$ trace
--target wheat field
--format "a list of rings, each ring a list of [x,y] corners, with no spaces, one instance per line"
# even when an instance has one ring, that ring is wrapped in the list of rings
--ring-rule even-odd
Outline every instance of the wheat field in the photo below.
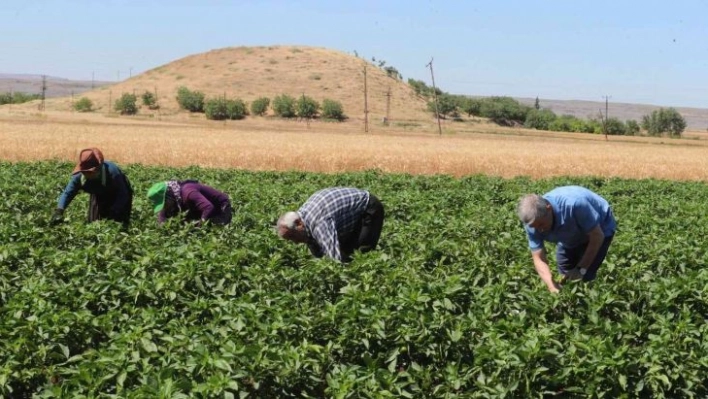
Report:
[[[482,174],[504,177],[527,176],[535,178],[570,175],[689,180],[708,181],[708,140],[612,137],[607,141],[599,135],[550,133],[496,127],[489,125],[446,125],[443,136],[436,135],[437,128],[433,123],[416,129],[373,125],[369,133],[364,133],[360,123],[317,123],[291,122],[253,118],[237,122],[175,121],[156,121],[54,112],[41,115],[0,115],[0,159],[13,162],[52,159],[74,161],[81,148],[96,146],[102,149],[106,157],[122,165],[134,163],[171,166],[199,165],[205,167],[257,170],[298,170],[328,173],[376,169],[385,172],[417,174],[445,174],[455,176]]]

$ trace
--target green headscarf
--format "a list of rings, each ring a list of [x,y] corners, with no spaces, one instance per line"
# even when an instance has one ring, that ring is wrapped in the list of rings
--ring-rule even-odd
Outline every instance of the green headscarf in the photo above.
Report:
[[[164,207],[167,189],[167,183],[163,181],[164,182],[155,183],[148,191],[148,197],[153,205],[155,214],[159,213]]]

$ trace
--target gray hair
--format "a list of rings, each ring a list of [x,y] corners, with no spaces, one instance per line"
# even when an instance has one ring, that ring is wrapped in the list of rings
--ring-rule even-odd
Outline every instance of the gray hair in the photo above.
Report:
[[[281,231],[281,227],[283,227],[289,231],[295,229],[297,221],[301,219],[300,215],[296,212],[292,211],[289,211],[280,216],[277,222],[278,234],[282,237]]]
[[[549,210],[548,209],[549,201],[537,194],[529,194],[522,197],[519,201],[517,209],[518,216],[524,224],[531,224],[537,219],[544,217],[548,214]]]

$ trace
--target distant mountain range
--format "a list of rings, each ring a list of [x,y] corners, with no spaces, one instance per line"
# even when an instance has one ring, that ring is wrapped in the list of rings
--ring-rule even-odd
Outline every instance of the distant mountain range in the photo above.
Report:
[[[550,109],[558,115],[568,114],[585,119],[592,117],[597,118],[600,114],[605,112],[605,103],[601,102],[577,100],[565,100],[539,99],[541,107]],[[52,76],[46,76],[47,89],[46,94],[47,98],[58,97],[66,97],[90,91],[95,88],[108,85],[119,84],[121,82],[105,81],[95,81],[73,80]],[[41,93],[42,81],[42,75],[22,74],[0,73],[0,93],[9,92]],[[609,116],[625,120],[631,119],[641,121],[642,117],[661,107],[653,105],[641,104],[617,103],[609,102]],[[689,130],[700,131],[708,131],[708,109],[684,107],[675,107],[685,119]],[[521,103],[533,106],[536,98],[517,98]]]
[[[604,117],[605,111],[605,102],[600,102],[577,100],[563,100],[539,99],[540,107],[550,109],[557,115],[572,115],[580,118],[587,119],[591,117],[598,118],[601,112]],[[615,117],[624,121],[631,119],[641,122],[643,116],[649,114],[653,111],[662,108],[668,108],[668,106],[659,106],[642,104],[618,103],[608,102],[608,111],[609,117]],[[686,119],[688,130],[697,130],[704,131],[708,130],[708,109],[701,108],[679,107],[673,107]],[[535,98],[517,98],[517,100],[524,104],[533,106],[535,102]]]
[[[46,98],[71,96],[72,92],[76,95],[77,94],[92,90],[94,88],[112,84],[116,82],[98,81],[87,81],[73,80],[52,76],[46,76]],[[0,93],[11,92],[21,92],[31,94],[41,94],[43,75],[0,73]]]

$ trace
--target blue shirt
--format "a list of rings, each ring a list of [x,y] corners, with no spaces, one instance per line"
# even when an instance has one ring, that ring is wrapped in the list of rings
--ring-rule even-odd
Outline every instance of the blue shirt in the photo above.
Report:
[[[369,202],[369,192],[353,188],[344,188],[339,187],[320,190],[311,196],[299,209],[298,213],[304,222],[306,231],[308,235],[308,247],[314,256],[319,257],[324,255],[340,261],[342,260],[340,245],[340,238],[351,234],[357,224],[360,220]]]
[[[87,179],[80,173],[73,174],[69,182],[60,196],[58,202],[58,209],[66,209],[81,189],[90,194],[94,194],[100,197],[109,198],[113,200],[112,211],[117,214],[121,213],[124,210],[130,205],[132,189],[126,177],[117,165],[109,161],[104,161],[99,174],[95,179]]]
[[[553,225],[549,231],[542,233],[527,225],[524,227],[527,233],[530,250],[535,251],[543,248],[545,241],[557,243],[567,248],[574,248],[585,244],[588,240],[588,233],[599,224],[606,238],[615,234],[616,223],[609,204],[605,199],[588,189],[578,186],[565,186],[554,189],[542,196],[551,203],[553,214]]]

